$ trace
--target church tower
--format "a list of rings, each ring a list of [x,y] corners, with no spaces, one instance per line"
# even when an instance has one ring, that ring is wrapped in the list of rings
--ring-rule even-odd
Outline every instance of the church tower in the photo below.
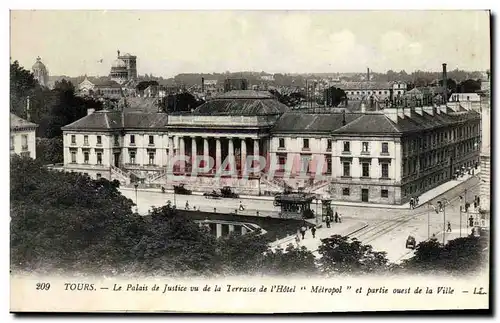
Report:
[[[41,62],[41,58],[37,57],[36,61],[32,68],[32,71],[34,75],[34,77],[38,82],[41,86],[48,87],[49,75],[46,66]]]

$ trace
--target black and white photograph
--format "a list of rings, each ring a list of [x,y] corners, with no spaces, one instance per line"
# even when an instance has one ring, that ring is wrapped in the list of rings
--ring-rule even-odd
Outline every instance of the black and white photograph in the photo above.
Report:
[[[490,201],[491,11],[485,10],[10,10],[10,255],[10,312],[170,312],[193,313],[300,313],[467,309],[487,311],[490,307]]]

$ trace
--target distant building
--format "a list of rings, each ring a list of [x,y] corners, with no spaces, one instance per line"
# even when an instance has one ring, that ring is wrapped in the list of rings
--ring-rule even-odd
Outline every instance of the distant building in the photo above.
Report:
[[[120,84],[115,81],[111,80],[105,80],[101,81],[96,81],[94,87],[94,96],[100,97],[111,98],[121,98],[123,95],[122,88]]]
[[[373,82],[344,82],[334,85],[336,87],[341,89],[345,91],[348,99],[351,100],[361,100],[367,95],[377,95],[381,99],[391,99],[394,97],[401,96],[405,94],[407,87],[406,83],[398,82],[391,83],[389,82]]]
[[[264,75],[260,77],[261,80],[266,81],[272,81],[270,82],[274,81],[274,75]]]
[[[95,84],[88,79],[86,75],[85,78],[77,87],[77,92],[81,95],[87,95],[92,96],[94,93],[95,88]]]
[[[241,78],[237,78],[233,79],[226,79],[224,82],[224,92],[234,91],[237,90],[247,90],[248,88],[248,80]]]
[[[34,75],[34,77],[38,82],[41,86],[48,87],[49,78],[49,74],[47,69],[45,65],[42,62],[40,57],[37,57],[35,64],[32,67],[32,71]]]
[[[35,132],[38,125],[30,122],[15,115],[11,113],[10,116],[10,151],[11,155],[17,154],[23,157],[30,157],[34,159],[36,158],[36,137]]]
[[[131,80],[137,79],[137,67],[136,65],[137,57],[127,53],[124,55],[120,55],[120,51],[118,49],[117,54],[117,59],[112,63],[111,70],[109,75],[112,80],[120,84],[123,84]]]

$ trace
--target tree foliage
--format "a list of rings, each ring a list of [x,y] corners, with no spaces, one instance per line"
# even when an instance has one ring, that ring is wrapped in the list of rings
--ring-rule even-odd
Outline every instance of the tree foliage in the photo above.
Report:
[[[338,88],[332,86],[332,87],[328,88],[324,91],[325,103],[326,106],[335,107],[337,107],[339,104],[347,99],[347,96],[344,90]]]
[[[56,137],[52,138],[36,138],[36,155],[38,160],[45,164],[50,164],[63,163],[64,159],[63,153],[64,149],[63,144],[63,137]]]
[[[322,272],[328,275],[339,274],[375,273],[383,272],[387,267],[388,262],[385,252],[380,252],[374,251],[371,245],[365,245],[355,239],[350,240],[347,236],[334,235],[329,238],[322,239],[322,243],[317,250],[321,256],[319,263]]]
[[[487,239],[483,237],[469,236],[450,240],[444,245],[433,239],[419,243],[416,248],[415,255],[411,258],[403,262],[402,268],[407,271],[432,273],[433,272],[444,272],[454,274],[461,274],[472,273],[481,268],[487,258]]]
[[[75,96],[75,89],[73,84],[69,81],[63,79],[55,83],[54,89],[50,89],[40,86],[31,72],[25,69],[15,60],[10,66],[10,112],[11,112],[23,118],[28,118],[28,113],[27,108],[29,99],[29,121],[39,124],[37,131],[37,137],[53,138],[62,135],[61,127],[77,120],[85,116],[88,108],[94,108],[96,111],[102,109],[102,104],[90,98],[84,98]]]

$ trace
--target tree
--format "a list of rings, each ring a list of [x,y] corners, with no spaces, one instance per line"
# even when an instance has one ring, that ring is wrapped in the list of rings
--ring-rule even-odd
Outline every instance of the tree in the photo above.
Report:
[[[309,276],[318,274],[318,269],[315,263],[315,257],[312,252],[303,246],[301,247],[296,247],[291,244],[284,249],[278,248],[273,251],[268,251],[265,255],[263,262],[263,272],[272,275],[282,276],[295,275],[307,275]]]
[[[350,241],[348,237],[338,235],[334,235],[329,238],[321,239],[322,243],[317,250],[322,257],[319,261],[320,268],[322,272],[331,275],[341,273],[343,274],[348,273],[354,274],[363,273],[375,273],[384,271],[387,267],[388,262],[385,252],[377,252],[373,250],[372,246],[368,245],[363,245],[360,241],[353,239]]]
[[[26,117],[26,100],[28,96],[33,96],[36,87],[39,86],[32,73],[20,66],[17,60],[10,64],[10,112],[11,112],[21,117]]]
[[[487,239],[482,237],[469,236],[450,240],[444,245],[433,239],[419,243],[416,249],[415,255],[411,258],[403,262],[402,266],[406,271],[413,272],[429,273],[438,272],[444,272],[452,274],[463,274],[472,273],[481,268],[487,258],[487,254],[485,250],[487,246]]]
[[[332,87],[328,88],[324,91],[325,103],[326,106],[335,107],[337,107],[339,104],[347,99],[347,96],[344,90],[335,87]]]
[[[481,88],[481,80],[476,80],[468,79],[459,83],[457,86],[457,92],[460,93],[474,93],[480,90]]]
[[[45,164],[49,164],[64,163],[64,157],[63,153],[64,149],[63,144],[63,137],[55,137],[53,138],[36,138],[36,154],[38,160]]]
[[[85,271],[98,270],[108,267],[119,268],[133,258],[131,251],[133,246],[137,244],[139,236],[134,233],[144,220],[140,217],[132,214],[131,209],[133,202],[120,194],[117,183],[103,179],[95,180],[73,173],[67,173],[46,170],[38,160],[13,156],[11,162],[11,265],[15,268],[34,270],[73,270],[77,269]]]

